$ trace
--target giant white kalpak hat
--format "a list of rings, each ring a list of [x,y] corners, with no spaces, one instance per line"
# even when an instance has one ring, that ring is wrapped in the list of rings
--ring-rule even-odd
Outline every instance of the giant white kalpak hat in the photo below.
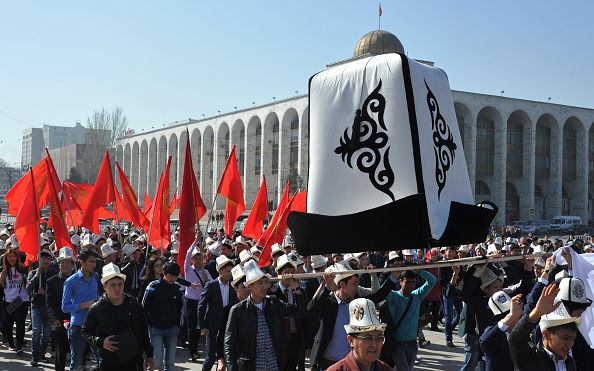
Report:
[[[57,262],[59,262],[65,259],[69,259],[70,260],[74,263],[76,262],[76,260],[74,256],[73,251],[71,248],[67,247],[64,247],[59,250],[59,254],[57,260]]]
[[[299,253],[304,256],[331,253],[336,245],[336,237],[348,232],[348,238],[342,238],[340,242],[342,252],[358,252],[364,244],[378,250],[389,250],[394,243],[379,233],[369,233],[370,230],[390,231],[394,235],[406,235],[409,249],[439,246],[458,245],[483,239],[498,209],[493,203],[483,202],[490,207],[475,206],[452,96],[447,76],[443,70],[414,61],[403,54],[389,53],[361,57],[347,63],[337,64],[310,78],[309,159],[306,212],[291,212],[287,221]],[[322,225],[324,234],[317,233]],[[392,221],[398,215],[398,224]]]
[[[297,265],[291,260],[290,260],[288,255],[284,254],[278,258],[277,264],[276,271],[278,274],[280,270],[287,266],[287,265],[291,267],[295,270],[297,269]]]
[[[561,279],[559,286],[560,291],[556,298],[558,300],[569,301],[574,303],[583,304],[588,306],[592,304],[592,300],[586,297],[586,290],[582,279],[570,277]]]
[[[548,328],[558,326],[569,323],[575,322],[578,327],[584,319],[577,317],[571,317],[568,312],[563,303],[561,303],[557,309],[550,313],[541,317],[539,324],[540,324],[541,331]]]
[[[488,305],[494,315],[498,315],[510,311],[512,302],[508,294],[503,291],[499,291],[494,294],[489,298]]]
[[[116,277],[120,277],[121,278],[125,281],[126,279],[126,275],[121,273],[120,268],[116,265],[114,263],[110,263],[106,265],[105,265],[102,270],[102,277],[101,281],[103,285],[104,284],[111,279]]]
[[[329,260],[325,257],[321,255],[312,255],[311,258],[311,264],[312,268],[317,269],[326,265],[328,261]]]
[[[243,267],[244,271],[246,275],[246,286],[257,281],[262,278],[265,277],[271,278],[271,276],[265,273],[259,268],[258,263],[250,259]]]
[[[350,302],[349,307],[349,324],[344,326],[347,334],[352,334],[371,331],[385,331],[386,324],[380,322],[376,310],[375,305],[371,300],[363,298],[359,298]]]

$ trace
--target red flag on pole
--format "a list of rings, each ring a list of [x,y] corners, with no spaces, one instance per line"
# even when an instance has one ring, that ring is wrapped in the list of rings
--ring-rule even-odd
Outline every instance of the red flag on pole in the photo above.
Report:
[[[271,256],[271,246],[277,243],[282,244],[287,227],[287,219],[292,203],[297,195],[292,196],[285,206],[280,205],[277,210],[275,216],[279,215],[274,224],[271,223],[256,244],[264,247],[259,260],[259,266],[262,267],[269,265]]]
[[[176,209],[177,203],[177,187],[176,190],[174,194],[174,196],[171,202],[170,209],[170,215],[173,214],[174,210]]]
[[[184,262],[187,251],[194,241],[194,227],[206,212],[206,207],[201,197],[196,180],[192,162],[190,141],[188,137],[187,141],[182,182],[182,188],[179,199],[180,203],[179,212],[179,233],[180,245],[178,257],[178,262],[184,274]]]
[[[276,224],[280,215],[279,211],[282,211],[286,206],[289,200],[289,194],[290,182],[288,179],[286,187],[280,201],[275,212],[273,216],[268,224],[269,226],[274,225]]]
[[[50,178],[47,163],[49,160],[51,165],[51,159],[45,158],[32,169],[36,189],[37,203],[39,207],[45,207],[49,202],[50,198],[47,183]],[[26,174],[5,194],[5,199],[8,204],[8,213],[16,217],[19,209],[29,183],[31,182],[31,177]],[[51,175],[55,188],[59,190],[61,189],[61,184],[54,170]]]
[[[227,198],[225,214],[225,233],[229,236],[233,236],[233,228],[238,218],[245,210],[245,205],[240,175],[236,158],[236,147],[233,146],[223,172],[222,177],[217,190],[218,193]]]
[[[28,259],[35,262],[40,248],[40,238],[38,230],[39,216],[39,212],[34,184],[34,173],[31,169],[26,175],[30,179],[26,182],[22,182],[25,186],[23,197],[20,201],[20,207],[17,213],[15,224],[15,234],[20,246],[20,250],[28,254]]]
[[[123,206],[125,209],[129,221],[133,222],[135,226],[142,227],[147,231],[151,224],[144,214],[140,209],[137,198],[125,174],[116,161],[116,167],[117,169],[122,191]],[[146,199],[149,196],[145,192],[145,207],[147,203]]]
[[[125,215],[123,201],[122,203],[122,198],[119,192],[115,186],[114,192],[115,190],[116,200],[114,203],[114,207],[115,205],[112,215],[115,222],[119,223],[120,219],[124,219]]]
[[[170,215],[169,211],[170,204],[169,200],[170,196],[169,191],[169,175],[170,169],[171,157],[170,155],[168,161],[164,175],[162,174],[154,201],[150,219],[153,219],[153,225],[151,231],[151,235],[149,243],[155,247],[166,248],[169,244],[171,240],[170,227]]]
[[[94,233],[100,234],[99,221],[99,209],[108,204],[116,200],[115,189],[108,151],[106,153],[96,181],[89,199],[87,207],[83,211],[83,215],[81,221],[81,226],[85,227]]]
[[[381,2],[379,5],[379,15],[381,18],[382,13]]]
[[[153,203],[151,199],[148,195],[146,191],[145,193],[143,209],[143,214],[146,216],[148,216],[149,211],[151,210],[152,204]]]
[[[247,219],[241,235],[257,240],[262,236],[263,222],[269,215],[268,206],[268,202],[266,180],[264,176],[263,177],[262,183],[253,206]]]
[[[54,239],[58,248],[68,247],[73,248],[69,234],[65,223],[63,217],[64,213],[63,213],[60,201],[58,197],[57,192],[53,185],[53,182],[49,182],[50,194],[50,213],[48,222],[48,226],[53,226],[53,231]]]

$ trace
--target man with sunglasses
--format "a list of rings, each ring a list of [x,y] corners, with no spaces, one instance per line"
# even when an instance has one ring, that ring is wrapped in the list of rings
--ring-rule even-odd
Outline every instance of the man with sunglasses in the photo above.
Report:
[[[392,371],[391,367],[379,359],[384,339],[384,332],[386,324],[380,323],[374,303],[370,299],[361,298],[353,300],[349,304],[349,324],[344,326],[351,350],[346,357],[329,367],[326,371],[355,371],[353,370],[366,371],[370,370],[379,371]]]

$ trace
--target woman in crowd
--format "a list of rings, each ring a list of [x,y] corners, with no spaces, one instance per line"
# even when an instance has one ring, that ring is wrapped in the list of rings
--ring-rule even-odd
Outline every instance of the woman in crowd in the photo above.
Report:
[[[151,282],[159,279],[163,276],[163,272],[164,262],[163,258],[156,256],[152,256],[149,260],[149,262],[146,268],[146,272],[141,280],[141,288],[139,298],[141,302],[147,287]],[[177,282],[184,286],[189,286],[195,289],[200,285],[197,283],[192,283],[178,276]]]
[[[28,311],[29,297],[26,288],[26,272],[23,268],[20,260],[14,250],[11,250],[4,255],[2,262],[3,269],[0,275],[0,285],[4,290],[4,302],[2,306],[4,321],[2,325],[9,345],[9,349],[17,352],[20,355],[24,354],[22,348],[24,339],[25,327],[25,319]],[[16,321],[16,348],[13,337],[13,326]]]

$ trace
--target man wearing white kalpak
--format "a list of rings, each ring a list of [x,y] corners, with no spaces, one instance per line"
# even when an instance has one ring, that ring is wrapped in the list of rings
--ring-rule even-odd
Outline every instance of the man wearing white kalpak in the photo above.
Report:
[[[561,301],[556,301],[556,297],[560,290],[554,284],[544,289],[534,309],[520,320],[511,333],[508,339],[511,358],[519,371],[578,371],[575,362],[569,354],[576,338],[577,326],[582,322],[581,318],[571,317]],[[543,339],[535,346],[530,341],[530,335],[538,323],[540,325]]]
[[[380,355],[384,337],[384,332],[386,325],[380,322],[377,316],[377,312],[374,304],[371,300],[360,298],[352,301],[349,305],[349,313],[350,317],[349,324],[344,326],[345,330],[348,335],[348,340],[351,350],[346,357],[328,368],[328,371],[390,371],[393,369],[385,363],[378,359]]]

